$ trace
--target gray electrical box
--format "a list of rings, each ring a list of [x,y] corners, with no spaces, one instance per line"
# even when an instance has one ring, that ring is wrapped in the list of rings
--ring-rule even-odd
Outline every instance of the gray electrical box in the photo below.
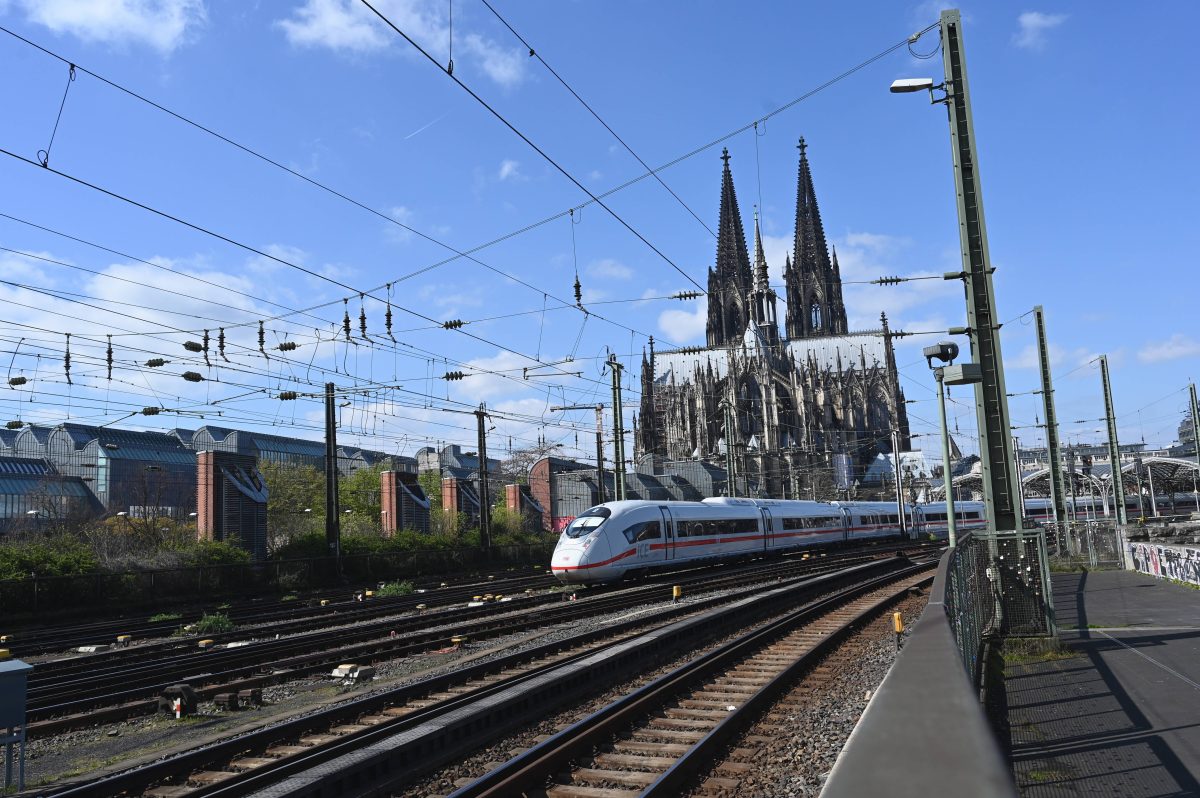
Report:
[[[964,385],[982,382],[982,370],[979,364],[969,362],[957,365],[950,365],[943,368],[944,383],[948,385]]]
[[[34,667],[19,660],[0,660],[0,730],[24,726],[26,717],[28,674]]]

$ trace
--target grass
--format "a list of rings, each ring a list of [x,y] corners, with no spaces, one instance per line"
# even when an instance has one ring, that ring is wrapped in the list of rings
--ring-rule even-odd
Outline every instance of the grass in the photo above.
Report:
[[[175,612],[162,612],[151,616],[147,619],[149,623],[178,621],[182,619],[182,614]]]
[[[299,599],[298,594],[294,593],[289,593],[281,596],[280,601],[283,602],[295,601]]]
[[[1061,780],[1067,776],[1064,772],[1052,769],[1033,769],[1024,774],[1029,781],[1037,783],[1043,783]]]
[[[1200,590],[1200,585],[1184,581],[1171,578],[1165,578],[1166,581],[1172,584],[1194,590]]]
[[[235,630],[236,626],[229,617],[228,615],[222,612],[215,612],[213,613],[206,613],[193,625],[195,633],[205,634],[230,632]]]
[[[412,582],[408,581],[402,581],[400,582],[389,582],[380,586],[375,592],[376,597],[393,597],[408,596],[415,592],[415,588]]]
[[[1002,653],[1006,666],[1029,664],[1064,660],[1076,657],[1078,653],[1064,646],[1057,640],[1050,638],[1011,638],[1004,641]]]

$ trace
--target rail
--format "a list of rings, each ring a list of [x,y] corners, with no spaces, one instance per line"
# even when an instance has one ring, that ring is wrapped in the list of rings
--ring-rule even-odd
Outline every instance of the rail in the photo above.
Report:
[[[984,632],[980,626],[962,623],[961,589],[975,568],[970,542],[967,546],[949,549],[941,559],[928,604],[896,662],[876,692],[831,771],[821,798],[858,798],[865,795],[887,795],[896,798],[925,798],[930,795],[970,795],[979,798],[1011,798],[1017,794],[1007,761],[991,729],[969,672],[973,662],[964,662],[963,652],[970,644],[963,639]]]

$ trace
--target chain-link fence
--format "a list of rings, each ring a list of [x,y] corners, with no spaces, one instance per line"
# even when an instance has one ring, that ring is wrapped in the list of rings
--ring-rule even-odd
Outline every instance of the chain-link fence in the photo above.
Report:
[[[994,534],[978,533],[960,537],[951,557],[944,604],[966,671],[975,684],[979,683],[982,642],[989,635],[1052,636],[1056,633],[1045,536],[1039,529]]]
[[[1080,521],[1060,525],[1053,523],[1046,524],[1048,545],[1051,567],[1069,569],[1084,567],[1092,569],[1109,568],[1124,569],[1124,542],[1118,529],[1114,523],[1102,521]]]

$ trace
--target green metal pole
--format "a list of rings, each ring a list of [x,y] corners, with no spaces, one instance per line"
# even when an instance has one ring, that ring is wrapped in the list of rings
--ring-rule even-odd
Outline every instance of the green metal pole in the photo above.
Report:
[[[1034,310],[1041,377],[1041,385],[1046,431],[1046,440],[1052,505],[1055,522],[1064,527],[1068,520],[1066,509],[1065,495],[1057,421],[1044,316],[1042,305],[1037,305]]]
[[[1191,421],[1193,436],[1193,443],[1198,469],[1200,469],[1200,409],[1198,409],[1196,384],[1192,382],[1189,386],[1190,399]]]
[[[623,367],[618,360],[616,354],[611,354],[607,363],[611,369],[612,381],[614,420],[614,475],[615,479],[614,500],[621,501],[626,500],[623,415],[623,409],[621,391],[621,371]]]
[[[947,107],[950,123],[963,270],[961,276],[966,285],[968,325],[974,361],[980,365],[982,377],[975,390],[984,500],[990,529],[994,531],[1015,530],[1018,526],[1016,483],[1010,450],[1010,425],[992,277],[993,267],[989,256],[964,50],[961,37],[961,18],[958,10],[945,10],[940,16]]]
[[[1099,357],[1104,397],[1108,436],[1108,445],[1110,461],[1110,471],[1113,494],[1115,518],[1118,524],[1123,526],[1128,523],[1124,499],[1123,484],[1119,454],[1119,444],[1106,354]]]
[[[952,485],[951,458],[947,419],[945,405],[945,394],[942,368],[935,368],[934,373],[938,386],[939,417],[942,435],[943,476],[945,492],[948,530],[948,543],[950,547],[956,547],[957,532]]]

